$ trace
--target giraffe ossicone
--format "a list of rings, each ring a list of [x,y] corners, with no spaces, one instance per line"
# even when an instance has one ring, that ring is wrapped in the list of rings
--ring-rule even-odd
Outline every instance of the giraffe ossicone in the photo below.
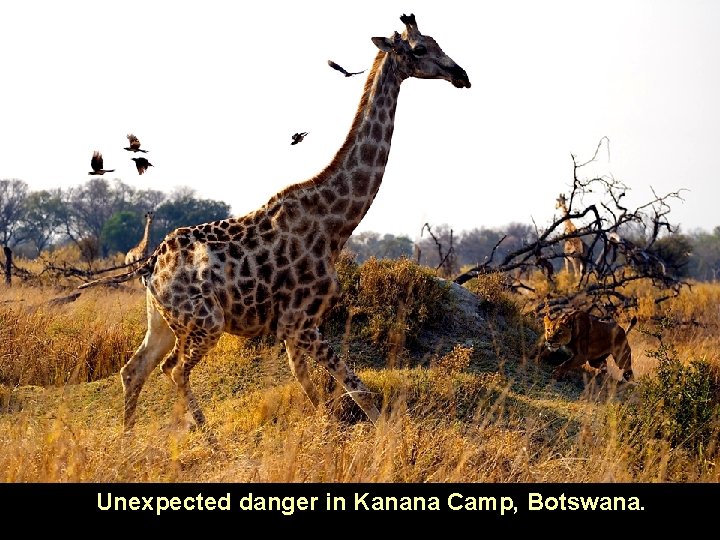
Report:
[[[124,424],[127,430],[133,425],[138,397],[147,377],[162,362],[162,369],[176,385],[182,401],[199,426],[205,423],[204,415],[192,391],[189,378],[192,368],[214,347],[224,332],[247,337],[271,334],[284,341],[291,370],[315,407],[320,406],[320,397],[309,376],[305,357],[312,357],[338,381],[374,424],[380,415],[374,396],[342,358],[338,357],[319,331],[320,324],[341,293],[334,266],[344,245],[367,212],[378,191],[388,158],[400,85],[406,78],[445,79],[460,89],[472,86],[465,71],[446,54],[432,37],[420,34],[414,15],[403,15],[404,32],[387,37],[370,38],[379,50],[367,78],[359,105],[346,139],[328,166],[309,180],[289,186],[272,197],[264,206],[246,215],[178,229],[168,234],[146,261],[133,271],[80,285],[80,289],[102,283],[120,283],[141,275],[146,286],[148,326],[144,340],[121,370],[125,401]]]

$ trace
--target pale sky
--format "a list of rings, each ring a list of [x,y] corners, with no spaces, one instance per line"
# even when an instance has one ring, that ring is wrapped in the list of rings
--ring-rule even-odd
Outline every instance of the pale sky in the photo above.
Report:
[[[188,185],[201,197],[225,201],[237,216],[256,209],[280,189],[320,172],[342,144],[356,110],[366,74],[346,78],[326,65],[329,58],[351,71],[369,69],[377,51],[370,38],[404,30],[399,15],[414,12],[420,31],[435,38],[446,53],[467,71],[473,87],[459,90],[446,81],[411,79],[402,83],[388,168],[374,204],[355,232],[373,231],[418,237],[424,223],[450,225],[456,232],[482,227],[499,227],[512,222],[547,224],[553,219],[555,197],[572,182],[572,153],[581,161],[590,158],[602,136],[610,139],[610,153],[603,151],[594,173],[612,175],[632,188],[627,203],[642,204],[651,198],[651,187],[660,194],[685,188],[684,203],[675,203],[669,218],[686,232],[720,226],[717,204],[720,200],[720,2],[691,0],[596,0],[410,1],[368,0],[361,2],[271,1],[250,3],[233,0],[174,1],[25,1],[4,2],[0,19],[0,178],[21,178],[34,190],[75,186],[87,181],[92,151],[101,150],[110,175],[140,189],[170,190]],[[124,147],[131,132],[139,137],[154,167],[140,177]],[[290,146],[292,133],[310,132],[301,144]]]

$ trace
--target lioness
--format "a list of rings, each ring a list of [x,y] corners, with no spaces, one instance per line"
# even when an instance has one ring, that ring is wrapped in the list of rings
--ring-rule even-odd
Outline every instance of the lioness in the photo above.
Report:
[[[611,354],[616,364],[623,372],[623,381],[632,381],[631,349],[627,339],[627,333],[637,324],[637,318],[633,317],[626,331],[614,321],[604,321],[584,311],[576,310],[551,319],[547,314],[544,318],[545,345],[552,353],[563,347],[571,356],[553,370],[553,378],[559,379],[565,376],[569,370],[584,367],[586,362],[595,374],[608,370],[606,360]]]

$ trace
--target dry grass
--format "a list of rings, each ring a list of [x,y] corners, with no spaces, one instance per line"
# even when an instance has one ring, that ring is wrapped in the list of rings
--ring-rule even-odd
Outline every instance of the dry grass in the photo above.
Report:
[[[617,388],[610,383],[552,382],[549,369],[528,360],[535,321],[512,314],[505,303],[501,313],[486,311],[487,332],[476,335],[445,334],[446,347],[409,354],[401,367],[384,366],[353,355],[374,344],[350,344],[342,350],[383,405],[386,418],[376,427],[356,418],[353,403],[342,398],[343,421],[324,409],[315,411],[290,373],[282,349],[271,340],[249,341],[227,335],[193,372],[193,386],[208,419],[208,432],[188,429],[185,417],[176,411],[174,388],[159,370],[150,377],[140,398],[137,425],[130,436],[121,436],[122,391],[117,371],[143,338],[145,327],[144,293],[139,285],[117,290],[90,289],[74,302],[52,307],[46,301],[65,292],[14,285],[0,294],[0,482],[665,482],[718,482],[717,449],[704,447],[701,453],[663,439],[636,422],[643,403],[633,388]],[[651,331],[655,315],[678,323],[666,329],[662,339],[673,344],[681,362],[702,358],[718,372],[720,285],[700,284],[642,318],[640,327]],[[629,336],[638,364],[645,364],[645,374],[651,378],[657,363],[657,338],[636,330]],[[317,382],[324,387],[326,375],[313,371]]]

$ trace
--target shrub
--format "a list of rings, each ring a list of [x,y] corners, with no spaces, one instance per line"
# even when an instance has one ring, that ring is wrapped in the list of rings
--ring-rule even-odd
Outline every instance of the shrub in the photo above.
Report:
[[[720,411],[717,380],[710,363],[703,359],[695,359],[685,364],[679,360],[675,349],[662,341],[662,320],[661,329],[652,335],[660,340],[659,347],[646,353],[658,361],[655,376],[641,379],[637,389],[637,399],[629,405],[626,429],[635,441],[644,447],[646,440],[662,440],[671,448],[684,448],[699,458],[708,458],[711,443],[718,432],[717,418]]]
[[[354,330],[387,351],[399,352],[406,346],[411,347],[417,345],[422,332],[440,329],[450,322],[449,316],[454,306],[449,283],[439,279],[433,271],[406,258],[394,259],[382,259],[370,258],[359,266],[350,255],[344,254],[336,265],[342,289],[341,299],[332,311],[326,324],[335,332],[344,330],[348,321],[352,321]]]
[[[519,310],[517,305],[508,289],[507,282],[507,276],[499,272],[491,272],[491,273],[480,275],[468,281],[464,286],[469,290],[480,297],[482,301],[482,307],[488,312],[505,315],[517,315]]]

